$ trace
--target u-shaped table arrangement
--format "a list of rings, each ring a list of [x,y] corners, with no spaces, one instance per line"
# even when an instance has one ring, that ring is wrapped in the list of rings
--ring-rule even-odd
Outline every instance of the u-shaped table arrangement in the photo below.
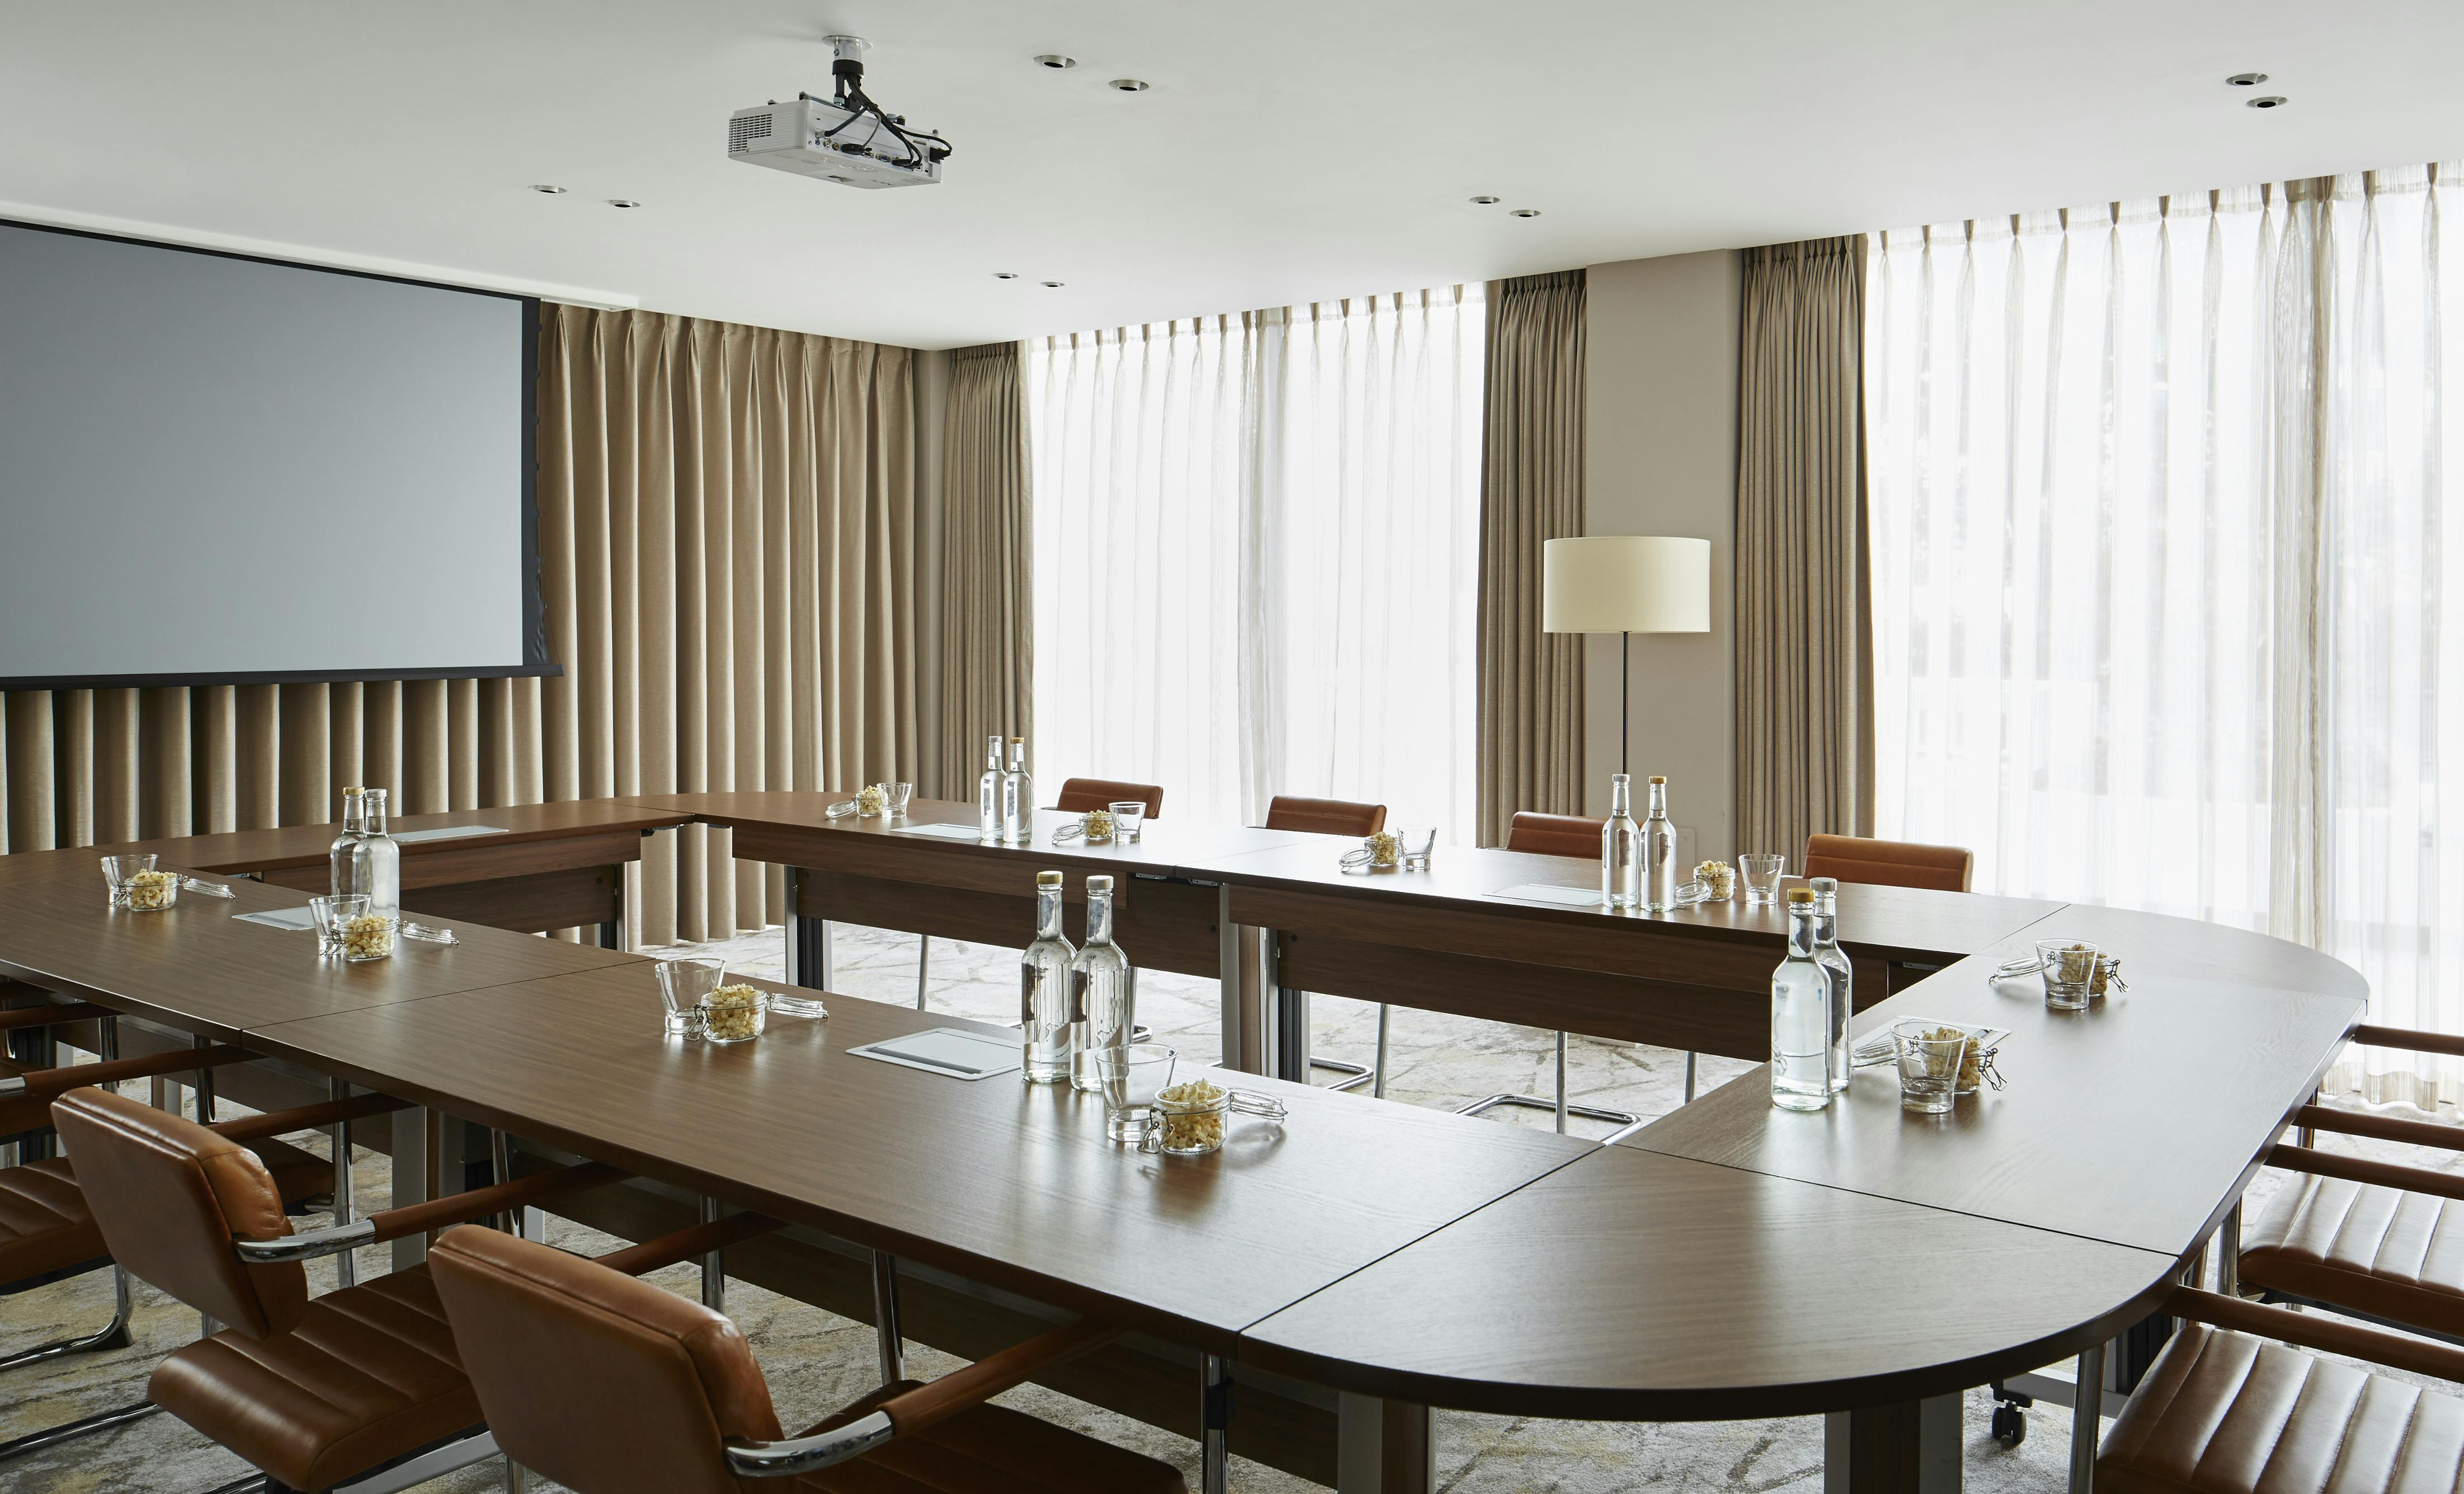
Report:
[[[1309,991],[1756,1059],[1768,1056],[1768,982],[1786,932],[1778,910],[1727,903],[1654,917],[1499,896],[1533,884],[1594,885],[1588,861],[1443,848],[1427,871],[1345,875],[1336,836],[1150,822],[1137,842],[1052,847],[1049,812],[1028,846],[988,845],[924,828],[974,824],[974,806],[921,801],[906,819],[828,819],[823,792],[644,795],[404,818],[404,905],[462,938],[364,965],[318,960],[303,934],[240,920],[321,889],[329,827],[143,841],[170,868],[239,877],[230,901],[188,897],[158,914],[112,913],[90,848],[0,857],[0,970],[17,1001],[71,997],[122,1014],[121,1044],[235,1043],[267,1060],[223,1076],[222,1094],[265,1107],[355,1084],[425,1106],[361,1135],[394,1153],[398,1198],[424,1195],[471,1126],[511,1134],[528,1165],[588,1156],[639,1175],[558,1209],[631,1239],[671,1229],[712,1199],[798,1227],[733,1250],[727,1273],[869,1320],[878,1260],[897,1260],[904,1336],[974,1358],[1061,1312],[1104,1317],[1135,1336],[1050,1376],[1053,1387],[1206,1441],[1215,1483],[1224,1448],[1347,1490],[1429,1487],[1431,1406],[1530,1416],[1663,1421],[1830,1413],[1833,1488],[1956,1488],[1956,1396],[2133,1333],[2225,1219],[2266,1152],[2365,1016],[2365,984],[2343,964],[2284,941],[2187,919],[2027,900],[1847,885],[1838,934],[1857,963],[1860,1033],[1910,1015],[2008,1029],[1996,1063],[2006,1081],[1936,1119],[1903,1114],[1888,1069],[1868,1070],[1824,1113],[1781,1113],[1749,1075],[1609,1146],[1307,1086]],[[1099,1104],[1050,1086],[959,1081],[848,1055],[850,1048],[960,1019],[857,998],[831,1000],[826,1022],[777,1015],[759,1042],[712,1047],[664,1037],[649,960],[525,932],[622,922],[625,871],[647,836],[695,824],[722,828],[735,857],[787,866],[790,980],[826,990],[831,920],[1016,947],[1030,933],[1035,871],[1114,874],[1121,943],[1141,965],[1221,981],[1224,1060],[1290,1108],[1283,1125],[1243,1125],[1210,1157],[1144,1156],[1105,1141]],[[2049,936],[2121,951],[2130,988],[2069,1014],[1991,972]]]

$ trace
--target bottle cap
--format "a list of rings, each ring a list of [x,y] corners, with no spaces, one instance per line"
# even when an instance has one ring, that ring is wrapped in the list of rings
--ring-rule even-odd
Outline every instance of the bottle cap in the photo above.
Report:
[[[1010,745],[1017,746],[1023,745],[1023,736],[1014,736],[1009,739]]]
[[[1037,884],[1039,888],[1058,888],[1064,884],[1064,874],[1056,870],[1040,871],[1037,876]]]
[[[1109,895],[1112,891],[1113,880],[1110,875],[1097,874],[1089,876],[1087,880],[1087,890],[1089,894],[1102,893]]]
[[[1815,897],[1815,891],[1809,887],[1791,888],[1788,893],[1788,902],[1793,905],[1802,903],[1812,904]]]
[[[1816,893],[1836,893],[1839,884],[1837,879],[1825,877],[1809,878],[1807,884],[1810,889]]]
[[[1668,780],[1662,775],[1652,775],[1647,780],[1648,784],[1664,786]]]

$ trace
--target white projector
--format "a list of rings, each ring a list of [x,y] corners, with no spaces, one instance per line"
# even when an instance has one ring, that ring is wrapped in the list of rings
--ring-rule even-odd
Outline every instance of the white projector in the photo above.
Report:
[[[735,111],[728,131],[729,158],[856,188],[880,189],[939,183],[942,164],[952,149],[938,134],[908,126],[903,116],[889,115],[863,93],[860,54],[867,44],[855,37],[833,37],[835,98],[826,100],[802,95],[794,100]]]

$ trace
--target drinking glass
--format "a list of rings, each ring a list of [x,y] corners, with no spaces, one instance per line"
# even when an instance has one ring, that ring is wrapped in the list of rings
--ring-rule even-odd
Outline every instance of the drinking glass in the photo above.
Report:
[[[1147,807],[1143,800],[1111,802],[1108,807],[1114,819],[1116,833],[1131,842],[1138,842]]]
[[[1400,842],[1401,866],[1407,870],[1416,869],[1426,870],[1430,864],[1436,833],[1436,827],[1399,829],[1396,833]]]
[[[99,859],[109,889],[109,903],[113,908],[131,909],[132,880],[143,873],[156,870],[157,856],[151,853],[103,857]],[[177,898],[177,881],[154,894],[159,901],[149,902],[148,907],[167,906]]]
[[[363,893],[311,897],[308,904],[319,943],[319,956],[339,958],[342,953],[343,927],[350,920],[366,915],[370,899]]]
[[[664,1008],[664,1033],[691,1039],[701,1036],[700,1004],[722,982],[726,969],[723,960],[674,958],[657,962],[655,970]]]
[[[1938,1036],[1950,1030],[1925,1018],[1897,1021],[1892,1030],[1900,1070],[1902,1107],[1906,1111],[1922,1114],[1944,1114],[1952,1109],[1969,1037],[1965,1033]]]
[[[894,818],[905,818],[908,814],[913,792],[913,784],[904,782],[888,785],[888,799],[890,814]]]
[[[1779,885],[1784,874],[1785,857],[1775,853],[1747,853],[1737,858],[1746,895],[1745,902],[1748,906],[1773,904],[1778,901]]]
[[[1101,1084],[1107,1115],[1107,1137],[1113,1142],[1142,1145],[1157,1094],[1169,1085],[1177,1053],[1168,1047],[1151,1043],[1128,1045],[1098,1050],[1094,1065]]]
[[[2094,946],[2076,941],[2053,939],[2036,941],[2048,1009],[2073,1012],[2088,1008],[2094,995],[2093,988],[2100,965],[2100,952]]]

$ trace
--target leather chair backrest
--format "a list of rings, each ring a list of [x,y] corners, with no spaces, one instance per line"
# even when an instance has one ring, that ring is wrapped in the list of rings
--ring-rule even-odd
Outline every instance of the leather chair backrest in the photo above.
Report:
[[[1803,867],[1804,877],[1832,877],[1841,881],[1958,891],[1970,890],[1973,854],[1963,848],[1820,834],[1809,836]]]
[[[173,1114],[92,1086],[68,1091],[53,1104],[52,1118],[88,1206],[113,1259],[130,1273],[253,1340],[269,1338],[295,1328],[304,1312],[308,1291],[302,1263],[245,1265],[235,1255],[234,1239],[269,1240],[292,1234],[277,1186],[260,1158],[247,1147]]]
[[[1506,848],[1510,851],[1597,859],[1601,854],[1605,820],[1582,816],[1519,811],[1511,818]]]
[[[727,1440],[771,1441],[782,1435],[762,1375],[739,1331],[727,1316],[587,1260],[493,1230],[466,1225],[446,1233],[429,1252],[429,1269],[485,1419],[509,1459],[584,1494],[731,1494],[788,1480],[738,1481],[724,1461]]]
[[[1265,821],[1265,829],[1360,836],[1384,829],[1386,806],[1333,800],[1277,795],[1271,799]]]
[[[1163,791],[1160,786],[1097,779],[1071,778],[1063,782],[1054,808],[1067,813],[1083,813],[1107,808],[1111,803],[1135,800],[1145,803],[1147,818],[1159,818]]]

